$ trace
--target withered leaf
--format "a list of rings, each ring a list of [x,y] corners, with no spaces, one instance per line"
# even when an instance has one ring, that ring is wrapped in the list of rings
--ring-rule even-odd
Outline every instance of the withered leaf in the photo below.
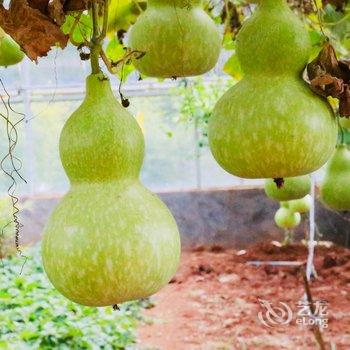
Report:
[[[345,84],[344,86],[344,90],[342,96],[339,100],[339,114],[342,116],[349,118],[350,116],[350,89],[349,85]]]
[[[327,73],[331,75],[331,76],[340,77],[341,73],[335,51],[332,45],[326,43],[323,48],[320,52],[318,56],[307,66],[307,71],[310,81],[315,78],[321,75]]]
[[[88,9],[88,0],[59,0],[62,4],[65,13],[69,12],[82,11]],[[44,14],[47,15],[49,14],[49,4],[50,0],[30,0],[28,4],[31,8],[37,9]]]
[[[314,89],[319,90],[319,94],[325,97],[330,96],[334,97],[339,98],[342,96],[344,89],[344,84],[343,80],[330,75],[331,74],[325,74],[319,76],[315,78],[311,81],[311,85]]]
[[[221,12],[220,16],[225,28],[224,30],[225,34],[230,34],[234,35],[237,34],[242,25],[240,17],[240,14],[237,7],[232,1],[228,1],[226,6],[224,6]]]
[[[65,12],[74,11],[82,11],[88,9],[88,0],[66,0],[64,6],[64,8]]]
[[[50,18],[54,20],[54,22],[58,24],[58,25],[62,25],[63,24],[65,19],[65,15],[63,5],[64,7],[65,0],[49,0],[48,6],[48,10]]]
[[[33,0],[29,1],[28,5],[33,8],[38,10],[42,13],[44,14],[48,14],[48,4],[49,0]]]
[[[339,99],[339,112],[340,116],[346,117],[350,116],[350,92],[349,88],[350,80],[350,62],[347,60],[338,60],[334,49],[331,44],[326,43],[316,59],[311,62],[307,67],[307,72],[310,83],[310,88],[316,93],[324,97],[333,96],[331,97]]]
[[[11,5],[9,10],[5,9],[1,4],[0,9],[0,25],[21,47],[30,59],[37,61],[38,57],[46,56],[51,47],[57,45],[63,48],[67,45],[68,40],[68,36],[62,32],[58,24],[55,24],[50,18],[46,16],[37,9],[35,9],[29,6],[26,0],[12,0]]]

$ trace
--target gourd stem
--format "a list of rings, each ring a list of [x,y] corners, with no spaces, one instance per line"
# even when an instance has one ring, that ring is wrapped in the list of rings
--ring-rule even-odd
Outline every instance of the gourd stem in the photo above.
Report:
[[[93,40],[92,39],[91,44],[90,60],[91,62],[92,74],[98,74],[101,70],[101,69],[99,65],[99,58],[101,50],[101,44],[97,43]]]
[[[98,5],[96,0],[93,0],[92,3],[92,13],[91,11],[93,26],[93,31],[91,40],[90,45],[90,59],[92,71],[92,74],[97,74],[101,72],[101,69],[99,65],[99,59],[102,49],[102,43],[105,37],[107,32],[108,20],[108,15],[109,1],[107,0],[104,1],[104,5],[103,11],[104,15],[103,22],[103,26],[101,32],[99,27],[98,20]]]

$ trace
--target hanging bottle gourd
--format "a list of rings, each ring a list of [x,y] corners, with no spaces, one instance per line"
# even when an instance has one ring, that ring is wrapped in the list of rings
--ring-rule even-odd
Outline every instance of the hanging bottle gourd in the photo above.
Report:
[[[280,207],[277,211],[274,218],[276,225],[281,228],[286,229],[290,229],[295,227],[299,225],[301,221],[301,217],[300,213],[296,212],[284,207]]]
[[[24,57],[24,53],[21,50],[19,45],[7,34],[0,27],[0,66],[2,66],[6,67],[12,65],[14,65],[22,61]]]
[[[129,45],[132,50],[143,52],[144,56],[138,59],[134,59],[133,63],[142,74],[153,77],[166,78],[191,76],[203,74],[214,67],[219,57],[221,46],[221,38],[213,21],[202,8],[201,0],[149,0],[147,9],[138,19],[131,29],[129,37]]]
[[[337,146],[337,147],[327,167],[325,176],[321,186],[320,193],[322,202],[331,209],[339,211],[345,211],[350,210],[350,151],[344,143]]]
[[[305,196],[310,192],[311,188],[311,179],[309,175],[305,175],[303,176],[293,177],[289,178],[285,178],[283,185],[284,186],[278,187],[273,179],[266,179],[265,182],[264,189],[267,196],[272,199],[278,201],[286,201],[303,198]]]
[[[312,93],[307,85],[301,78],[302,71],[308,61],[311,46],[307,31],[294,13],[289,8],[285,0],[261,0],[255,12],[243,25],[237,37],[236,51],[245,76],[241,81],[226,92],[216,105],[209,123],[209,141],[211,150],[218,163],[229,173],[245,178],[278,178],[291,177],[308,174],[322,166],[332,154],[336,143],[337,131],[336,120],[328,103]]]
[[[55,287],[66,297],[77,303],[90,306],[103,306],[112,305],[129,300],[147,297],[157,291],[170,280],[178,265],[180,250],[180,243],[178,229],[170,212],[157,196],[151,193],[140,183],[138,178],[144,155],[144,139],[140,128],[135,120],[117,101],[113,95],[109,80],[102,74],[91,74],[86,81],[86,97],[81,105],[66,122],[60,137],[60,154],[62,163],[71,183],[71,188],[58,205],[51,216],[45,229],[42,247],[43,263],[48,276]]]

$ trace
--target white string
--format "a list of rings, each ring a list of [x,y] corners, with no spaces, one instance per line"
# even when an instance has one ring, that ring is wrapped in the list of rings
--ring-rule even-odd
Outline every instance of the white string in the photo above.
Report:
[[[309,220],[310,224],[309,231],[308,252],[307,262],[306,267],[306,275],[308,282],[311,278],[312,273],[314,270],[314,255],[316,243],[315,238],[315,181],[313,175],[311,175],[311,195],[312,199],[311,204],[309,215]]]

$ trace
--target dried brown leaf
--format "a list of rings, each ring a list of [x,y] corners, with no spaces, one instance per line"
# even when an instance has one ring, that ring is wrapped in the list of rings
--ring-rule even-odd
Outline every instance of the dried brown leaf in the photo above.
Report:
[[[331,97],[339,99],[339,112],[340,116],[350,116],[350,91],[349,87],[350,83],[350,61],[346,60],[338,60],[334,48],[328,42],[321,51],[316,59],[309,64],[307,68],[308,77],[310,82],[310,87],[312,91],[324,97],[333,96]]]
[[[66,0],[65,3],[64,8],[65,12],[74,11],[82,11],[87,9],[88,7],[88,0]]]
[[[33,0],[29,1],[28,5],[33,8],[38,10],[42,13],[44,14],[48,14],[48,4],[49,0]]]
[[[347,117],[349,117],[350,115],[350,90],[349,85],[344,85],[344,90],[342,96],[339,100],[340,100],[339,105],[339,112],[340,116]]]
[[[49,0],[48,6],[48,10],[50,18],[54,20],[54,22],[58,24],[58,25],[62,25],[63,24],[65,19],[64,7],[65,0]]]
[[[37,61],[38,57],[46,56],[51,47],[57,45],[63,48],[67,45],[68,40],[68,36],[63,33],[58,25],[54,23],[46,16],[37,9],[30,7],[25,0],[12,0],[10,9],[6,10],[3,6],[0,6],[0,25],[21,47],[30,59]]]
[[[307,70],[310,81],[311,80],[322,74],[329,74],[336,77],[341,77],[341,73],[335,51],[332,45],[326,43],[323,48],[320,52],[318,56],[307,66]]]
[[[344,90],[344,84],[343,80],[339,79],[328,74],[324,74],[326,75],[316,77],[310,82],[313,88],[318,89],[319,89],[324,92],[323,96],[331,96],[335,98],[341,98],[342,95]]]
[[[65,13],[73,11],[82,11],[88,9],[88,0],[60,0],[63,5],[64,11]],[[37,9],[44,14],[48,15],[49,13],[48,6],[49,8],[49,0],[30,0],[28,4],[31,7]]]

